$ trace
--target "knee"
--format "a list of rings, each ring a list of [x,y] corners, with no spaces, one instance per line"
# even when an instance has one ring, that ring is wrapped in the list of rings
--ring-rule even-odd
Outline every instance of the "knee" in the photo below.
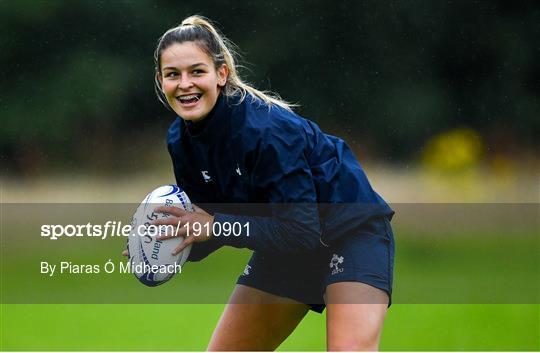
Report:
[[[328,342],[328,351],[378,351],[379,347],[379,335],[361,335],[354,337],[344,337],[332,340]]]
[[[371,343],[357,342],[341,342],[333,344],[328,346],[328,351],[338,352],[349,351],[349,352],[354,351],[378,351],[378,344]]]

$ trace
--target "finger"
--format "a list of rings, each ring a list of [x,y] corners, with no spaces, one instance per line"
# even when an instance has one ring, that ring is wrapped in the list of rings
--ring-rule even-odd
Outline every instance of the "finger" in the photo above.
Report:
[[[122,251],[122,256],[129,256],[129,252],[126,248],[126,250]]]
[[[186,214],[187,212],[184,210],[178,207],[170,206],[158,206],[160,207],[156,207],[154,211],[160,213],[167,213],[177,217],[180,217]]]
[[[192,204],[192,205],[194,212],[201,213],[207,213],[207,212],[198,206],[194,204]]]
[[[180,226],[181,222],[181,219],[177,217],[171,217],[169,218],[163,218],[155,220],[149,222],[149,224],[154,225],[165,225]]]
[[[193,243],[193,240],[186,238],[186,240],[184,241],[179,245],[172,251],[172,255],[174,256],[181,252],[182,251],[187,247]]]
[[[177,226],[174,232],[168,231],[165,233],[158,236],[156,236],[156,241],[166,240],[169,239],[177,237],[186,237],[187,233],[187,228],[182,226]]]
[[[156,242],[157,241],[161,241],[170,239],[176,237],[175,233],[170,234],[168,231],[167,233],[163,234],[160,235],[155,237]]]

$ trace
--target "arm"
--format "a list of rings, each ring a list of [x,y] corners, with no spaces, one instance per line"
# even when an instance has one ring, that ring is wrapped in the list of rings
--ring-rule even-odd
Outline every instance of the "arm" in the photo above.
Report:
[[[246,228],[242,228],[243,232],[238,236],[193,237],[182,244],[198,243],[192,249],[191,261],[197,261],[224,245],[267,252],[297,252],[310,250],[318,246],[321,231],[318,217],[317,194],[307,155],[309,148],[306,134],[300,123],[292,118],[277,114],[266,121],[267,117],[262,117],[254,123],[261,122],[260,126],[243,129],[242,135],[247,137],[249,146],[243,146],[242,151],[248,170],[248,181],[255,193],[258,201],[268,205],[264,213],[253,216],[215,213],[213,217],[209,215],[177,215],[187,222],[218,223],[222,226],[227,223],[249,224],[249,236]],[[169,148],[174,163],[173,151]],[[177,131],[170,136],[178,136]]]
[[[256,158],[251,175],[252,182],[262,195],[267,195],[268,206],[265,210],[268,216],[247,216],[216,213],[214,217],[214,222],[224,224],[238,222],[243,225],[249,223],[249,228],[242,227],[243,232],[240,236],[216,237],[212,240],[222,245],[227,245],[239,248],[247,248],[258,251],[283,253],[313,250],[319,243],[320,233],[316,193],[310,168],[304,152],[305,142],[299,136],[286,144],[287,139],[279,137],[271,139],[273,143],[263,145],[256,154]]]
[[[264,195],[263,212],[253,216],[216,213],[212,216],[203,211],[189,214],[180,211],[170,222],[175,224],[179,221],[190,224],[199,223],[209,225],[209,229],[213,229],[214,223],[219,223],[218,230],[236,223],[250,226],[241,228],[242,232],[238,236],[205,234],[209,236],[192,237],[183,243],[182,247],[194,244],[190,261],[197,261],[224,245],[266,252],[290,253],[308,251],[318,246],[320,235],[317,201],[317,195],[310,167],[305,153],[306,147],[305,137],[299,132],[284,129],[277,132],[273,129],[265,138],[259,138],[250,155],[249,182],[259,195]],[[184,236],[187,230],[183,229],[177,235]],[[171,209],[162,211],[174,214]],[[260,207],[259,204],[252,207]]]
[[[252,154],[252,169],[249,173],[250,182],[260,195],[265,195],[265,199],[269,206],[264,209],[266,216],[253,216],[235,215],[215,213],[214,222],[224,224],[238,222],[242,224],[249,224],[249,236],[246,228],[242,227],[243,232],[240,236],[216,237],[212,240],[222,245],[227,245],[239,248],[248,248],[252,250],[268,252],[296,252],[314,249],[319,244],[320,232],[320,226],[317,205],[317,195],[306,153],[306,138],[301,127],[292,125],[281,126],[263,131],[257,145]]]

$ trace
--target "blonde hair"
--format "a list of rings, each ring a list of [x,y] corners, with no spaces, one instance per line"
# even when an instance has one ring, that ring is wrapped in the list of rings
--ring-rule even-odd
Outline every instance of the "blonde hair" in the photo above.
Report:
[[[160,61],[162,52],[170,46],[176,43],[193,42],[197,44],[213,61],[216,71],[224,64],[228,67],[229,74],[223,90],[223,94],[228,97],[239,94],[241,103],[249,93],[254,99],[258,98],[264,102],[270,107],[275,105],[290,111],[297,105],[284,101],[278,94],[272,92],[259,90],[242,80],[238,71],[237,59],[239,55],[234,49],[236,46],[223,35],[219,31],[212,23],[209,19],[198,15],[195,15],[185,18],[180,25],[169,29],[159,39],[158,44],[154,54],[154,58],[156,71],[159,75],[161,71],[161,65]],[[156,77],[155,84],[156,92],[160,101],[168,107],[167,101],[164,96],[160,82]]]

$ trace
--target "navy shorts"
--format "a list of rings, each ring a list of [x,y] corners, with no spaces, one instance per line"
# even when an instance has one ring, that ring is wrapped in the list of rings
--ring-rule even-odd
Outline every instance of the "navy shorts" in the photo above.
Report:
[[[370,219],[359,229],[357,234],[343,237],[328,245],[321,243],[318,249],[309,253],[295,254],[268,254],[260,252],[254,252],[242,275],[238,279],[237,283],[261,290],[271,294],[292,299],[309,305],[312,310],[321,313],[325,307],[324,294],[327,286],[334,283],[343,282],[361,282],[385,291],[391,301],[393,273],[394,251],[394,242],[393,235],[389,220],[385,217]]]

